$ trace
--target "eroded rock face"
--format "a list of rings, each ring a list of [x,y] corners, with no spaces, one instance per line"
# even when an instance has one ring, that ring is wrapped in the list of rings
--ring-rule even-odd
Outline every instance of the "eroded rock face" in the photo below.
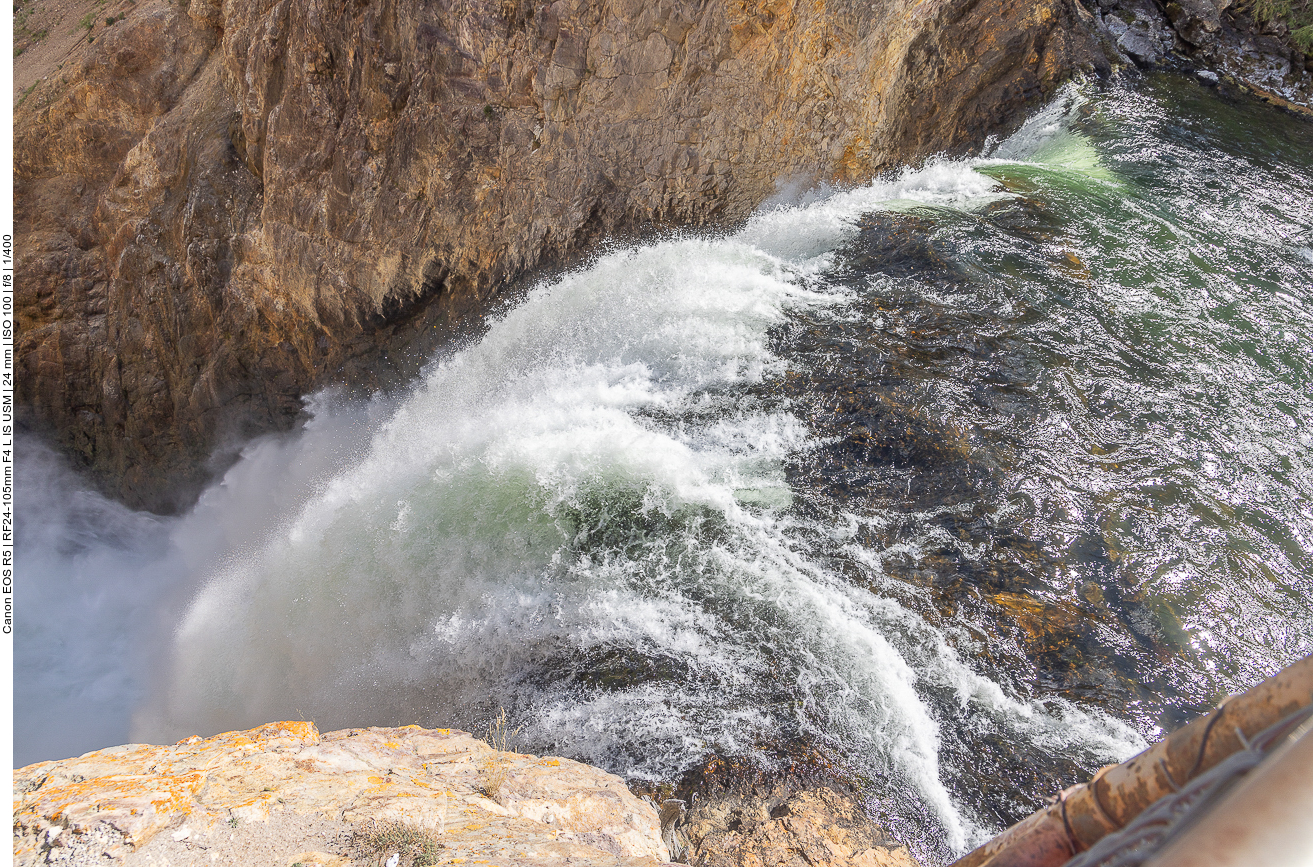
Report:
[[[386,822],[423,830],[437,844],[443,864],[469,860],[495,865],[591,863],[629,867],[655,867],[669,860],[653,805],[632,795],[621,779],[576,761],[499,752],[465,733],[416,727],[352,729],[321,735],[310,722],[282,722],[205,739],[192,737],[174,746],[127,745],[94,752],[76,759],[38,763],[14,772],[15,864],[75,863],[127,865],[217,863],[233,866],[356,863],[352,838]]]
[[[734,222],[775,191],[778,180],[854,182],[933,153],[968,149],[1078,71],[1106,65],[1075,0],[554,0],[480,0],[294,3],[289,0],[191,0],[190,5],[145,0],[27,98],[16,114],[19,404],[27,424],[48,431],[108,488],[131,504],[166,511],[185,506],[208,475],[206,460],[218,444],[292,423],[302,395],[340,375],[372,385],[391,370],[403,374],[513,276],[569,256],[602,235],[653,226]]]
[[[1202,67],[1201,82],[1218,84],[1218,73],[1267,100],[1295,112],[1313,116],[1313,61],[1292,42],[1285,27],[1268,27],[1254,19],[1252,6],[1225,0],[1173,0],[1164,4],[1151,0],[1098,0],[1100,29],[1106,34],[1110,56],[1141,67],[1170,66]]]

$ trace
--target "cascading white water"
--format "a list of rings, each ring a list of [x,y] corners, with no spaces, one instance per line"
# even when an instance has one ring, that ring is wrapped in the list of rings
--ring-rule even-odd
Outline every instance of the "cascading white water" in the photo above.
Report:
[[[1129,725],[1058,699],[1028,700],[976,672],[943,625],[835,574],[799,540],[811,532],[844,545],[853,527],[829,524],[793,509],[785,462],[819,445],[816,435],[772,386],[791,373],[772,346],[771,331],[803,312],[815,319],[845,320],[852,297],[825,277],[863,213],[926,206],[970,215],[1011,195],[981,171],[1029,158],[1116,184],[1085,139],[1070,131],[1058,110],[1041,116],[986,160],[941,161],[865,187],[763,210],[731,237],[679,238],[606,252],[591,265],[536,288],[477,342],[433,363],[408,394],[363,405],[339,405],[322,396],[305,431],[248,445],[241,460],[186,518],[164,521],[132,514],[89,495],[41,497],[28,469],[21,565],[40,587],[29,604],[43,619],[21,649],[32,697],[63,692],[63,699],[20,718],[31,760],[71,742],[36,735],[49,717],[108,694],[106,726],[80,734],[79,749],[124,739],[128,714],[135,739],[166,740],[285,718],[311,718],[323,728],[370,724],[475,725],[505,706],[521,724],[526,746],[572,755],[637,778],[670,778],[713,751],[745,754],[785,733],[838,745],[853,771],[904,785],[929,818],[919,833],[955,851],[983,836],[974,807],[952,794],[940,765],[942,716],[926,695],[949,696],[972,725],[1093,764],[1124,757],[1144,744]]]

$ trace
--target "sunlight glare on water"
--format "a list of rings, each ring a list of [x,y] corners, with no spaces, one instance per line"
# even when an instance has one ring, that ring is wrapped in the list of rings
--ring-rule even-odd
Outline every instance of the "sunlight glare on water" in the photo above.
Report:
[[[1290,120],[1253,131],[1252,112],[1177,80],[1159,77],[1134,86],[1072,88],[981,159],[941,160],[856,188],[764,208],[735,233],[610,250],[589,266],[536,286],[474,343],[433,361],[409,392],[358,404],[318,396],[305,431],[256,442],[189,516],[169,521],[133,515],[84,493],[76,522],[58,492],[39,498],[20,527],[20,562],[48,586],[41,629],[95,659],[111,641],[132,645],[123,669],[100,666],[120,696],[106,728],[37,739],[43,713],[92,693],[36,644],[22,645],[33,712],[19,727],[20,755],[34,760],[99,739],[169,740],[287,718],[313,718],[320,728],[405,723],[476,728],[503,706],[522,729],[522,749],[578,757],[634,779],[670,781],[711,754],[768,756],[774,746],[803,741],[828,752],[848,778],[864,780],[917,855],[941,863],[1104,763],[1124,758],[1221,696],[1312,650],[1310,378],[1312,198],[1309,131]],[[87,629],[86,575],[170,591],[139,639]],[[132,595],[110,605],[111,621],[137,619]]]

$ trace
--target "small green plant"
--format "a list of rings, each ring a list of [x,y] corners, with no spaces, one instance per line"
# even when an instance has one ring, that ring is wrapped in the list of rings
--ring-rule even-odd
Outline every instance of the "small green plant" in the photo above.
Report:
[[[492,119],[494,115],[494,110],[492,106],[486,104],[483,108],[483,113],[486,119]]]
[[[496,754],[490,754],[485,760],[480,770],[480,790],[486,797],[493,801],[499,802],[502,787],[509,776],[509,770],[505,761]]]
[[[50,31],[45,27],[34,31],[29,28],[29,23],[35,10],[35,6],[29,6],[25,9],[20,6],[15,6],[14,31],[15,41],[24,40],[29,40],[33,42],[38,42],[45,38]],[[25,45],[16,49],[15,58],[29,46]]]
[[[1292,42],[1305,53],[1313,53],[1313,0],[1251,0],[1248,6],[1255,19],[1262,23],[1270,25],[1283,24],[1289,29]]]
[[[94,27],[100,14],[108,3],[108,0],[95,0],[94,8],[81,18],[78,23],[78,27],[90,32]]]
[[[485,742],[494,750],[485,759],[480,771],[480,788],[484,795],[492,800],[497,801],[501,793],[502,787],[509,775],[509,763],[502,754],[509,751],[512,743],[519,733],[521,727],[509,728],[505,707],[499,709],[499,714],[489,724]]]
[[[230,828],[234,829],[238,827],[239,821],[236,816],[230,816],[227,822]]]
[[[398,822],[371,822],[365,829],[354,831],[351,843],[357,860],[367,863],[380,863],[394,855],[400,855],[404,860],[400,862],[415,867],[431,867],[440,863],[441,850],[445,847],[432,832]]]
[[[510,750],[512,744],[519,734],[521,727],[509,728],[507,715],[503,706],[499,711],[499,715],[489,723],[487,736],[484,741],[492,748],[500,752],[505,752]]]

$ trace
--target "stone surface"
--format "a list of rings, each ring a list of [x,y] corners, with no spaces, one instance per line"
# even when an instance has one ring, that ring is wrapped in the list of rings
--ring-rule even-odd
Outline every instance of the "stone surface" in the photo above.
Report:
[[[1161,62],[1175,48],[1175,35],[1160,10],[1150,2],[1138,3],[1129,2],[1101,16],[1101,22],[1114,41],[1117,49],[1131,62],[1142,67],[1152,66]]]
[[[678,859],[697,867],[919,867],[907,849],[889,836],[869,812],[872,805],[838,778],[823,755],[799,744],[778,757],[772,767],[762,767],[746,760],[715,757],[686,775],[678,789],[679,801],[664,801],[662,815],[666,839]]]
[[[1009,125],[1076,71],[1108,68],[1076,0],[579,0],[403,0],[296,3],[285,0],[141,0],[46,76],[15,111],[18,405],[24,425],[47,432],[106,488],[130,504],[167,512],[185,507],[214,469],[207,460],[224,443],[294,423],[304,393],[337,380],[371,388],[405,376],[461,322],[473,322],[508,279],[569,258],[601,236],[663,226],[734,222],[776,191],[776,184],[849,183],[938,152],[961,152]]]
[[[621,779],[576,761],[499,752],[465,733],[416,727],[352,729],[321,735],[310,722],[282,722],[205,739],[191,737],[173,746],[125,745],[62,761],[37,763],[14,772],[14,847],[16,864],[185,864],[270,865],[352,863],[351,837],[386,821],[427,829],[441,843],[442,863],[469,861],[498,865],[589,863],[654,867],[669,860],[653,805],[632,795]]]
[[[1215,77],[1202,79],[1210,84],[1218,82],[1217,73],[1271,102],[1297,113],[1313,116],[1313,61],[1295,46],[1284,28],[1270,28],[1255,21],[1250,4],[1236,4],[1229,0],[1172,0],[1163,5],[1153,0],[1098,0],[1099,10],[1097,17],[1110,56],[1140,67],[1202,68]]]
[[[770,799],[726,799],[694,807],[686,829],[694,856],[688,860],[697,867],[775,867],[805,867],[824,864],[845,867],[918,867],[906,848],[876,833],[857,803],[850,797],[834,789],[813,789],[779,796],[773,807]]]

